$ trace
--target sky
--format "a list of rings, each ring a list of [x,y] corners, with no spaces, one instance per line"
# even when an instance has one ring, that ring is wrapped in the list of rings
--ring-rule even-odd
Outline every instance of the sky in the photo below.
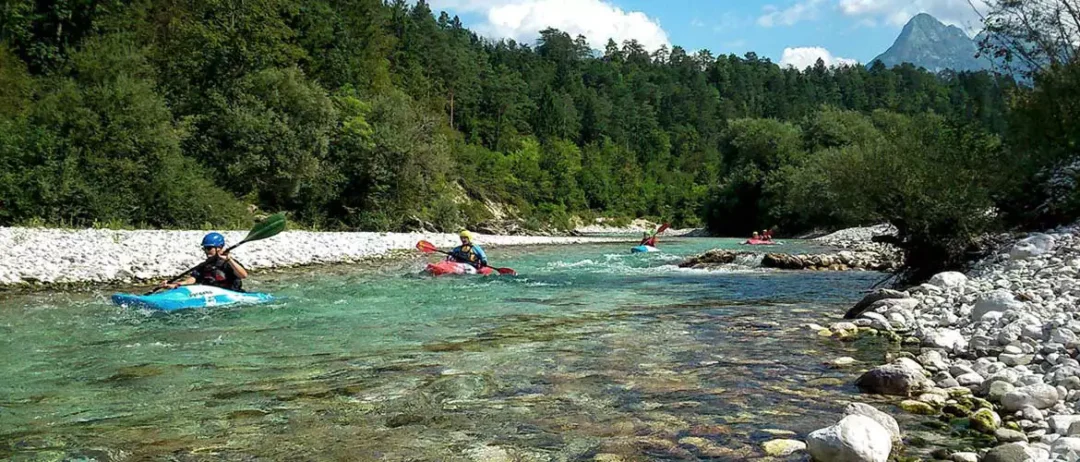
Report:
[[[715,55],[732,53],[742,55],[750,51],[779,63],[801,68],[813,64],[819,56],[829,65],[867,63],[890,47],[906,22],[917,13],[926,12],[946,23],[961,27],[973,36],[979,29],[978,15],[967,0],[428,0],[433,10],[458,15],[470,29],[491,38],[511,38],[523,43],[533,43],[541,29],[552,27],[587,38],[593,48],[602,50],[609,37],[619,42],[635,38],[649,49],[677,45],[691,52],[707,48]]]

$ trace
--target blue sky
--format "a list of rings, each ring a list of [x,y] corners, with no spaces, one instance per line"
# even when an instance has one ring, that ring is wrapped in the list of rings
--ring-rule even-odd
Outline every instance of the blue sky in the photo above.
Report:
[[[612,35],[618,42],[633,37],[653,49],[662,44],[679,45],[691,51],[706,48],[716,54],[756,52],[775,61],[801,66],[822,56],[830,65],[853,61],[868,62],[890,46],[908,19],[920,12],[930,13],[944,22],[962,27],[973,33],[978,24],[977,15],[966,0],[582,0],[429,0],[434,10],[443,10],[459,15],[468,26],[487,36],[512,38],[531,43],[539,29],[549,26],[586,36],[596,49]]]

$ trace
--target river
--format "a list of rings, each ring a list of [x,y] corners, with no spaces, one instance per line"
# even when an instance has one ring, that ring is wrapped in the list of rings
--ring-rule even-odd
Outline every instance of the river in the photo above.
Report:
[[[869,366],[881,363],[883,350],[871,341],[856,345],[818,337],[800,325],[837,317],[882,275],[863,272],[784,272],[758,269],[749,262],[720,271],[682,270],[674,266],[682,257],[716,247],[739,248],[735,240],[670,239],[661,241],[664,254],[629,255],[627,245],[588,245],[492,249],[492,264],[515,267],[520,277],[434,279],[415,275],[423,260],[398,261],[371,267],[337,266],[255,275],[247,289],[271,292],[283,298],[268,305],[197,310],[166,315],[109,305],[108,292],[3,295],[0,308],[0,459],[33,460],[589,460],[711,459],[742,460],[763,456],[760,443],[778,437],[801,439],[809,432],[836,422],[845,404],[862,398],[852,385],[859,369],[831,370],[824,362],[849,355]],[[884,406],[908,430],[919,423]],[[806,251],[807,246],[794,244],[783,250]]]

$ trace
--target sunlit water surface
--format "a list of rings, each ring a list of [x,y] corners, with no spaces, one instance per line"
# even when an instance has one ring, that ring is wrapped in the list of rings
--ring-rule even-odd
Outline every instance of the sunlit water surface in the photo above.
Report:
[[[107,302],[109,293],[6,295],[0,305],[0,458],[35,460],[591,460],[598,454],[617,454],[628,460],[742,460],[764,456],[760,443],[779,436],[797,438],[836,421],[845,403],[861,398],[851,384],[859,369],[833,370],[823,362],[845,355],[876,364],[882,350],[817,337],[800,325],[832,319],[882,276],[878,273],[779,272],[738,265],[715,271],[677,269],[679,257],[718,247],[738,248],[734,240],[668,239],[661,242],[664,253],[631,255],[626,244],[494,249],[489,252],[494,265],[515,267],[520,277],[435,279],[417,275],[423,259],[364,267],[330,267],[255,276],[247,288],[281,295],[281,301],[268,305],[197,310],[167,315],[113,306]],[[773,250],[806,251],[814,249],[796,244]]]

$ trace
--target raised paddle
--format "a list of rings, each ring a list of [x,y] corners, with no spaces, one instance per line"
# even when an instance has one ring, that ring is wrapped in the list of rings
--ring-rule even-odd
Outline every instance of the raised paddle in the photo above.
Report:
[[[425,253],[439,253],[447,255],[451,253],[439,249],[433,244],[427,241],[422,240],[417,243],[416,248]],[[504,268],[492,267],[492,269],[503,275],[515,275],[517,274],[515,270],[508,268]]]
[[[254,226],[243,240],[227,248],[223,253],[227,254],[241,245],[250,242],[266,239],[275,236],[284,230],[286,226],[286,218],[284,213],[278,213],[267,218],[254,225]],[[167,281],[166,284],[171,284],[181,279],[203,264],[200,264]],[[143,295],[151,295],[162,288],[158,287]]]

